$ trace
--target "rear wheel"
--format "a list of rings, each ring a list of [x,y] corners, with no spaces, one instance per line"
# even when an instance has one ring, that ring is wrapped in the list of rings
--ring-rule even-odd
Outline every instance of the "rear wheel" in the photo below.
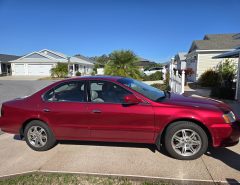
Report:
[[[184,160],[191,160],[199,158],[199,157],[205,153],[208,147],[208,138],[205,132],[201,127],[194,123],[186,121],[179,121],[172,124],[167,128],[165,138],[165,147],[168,153],[173,157],[177,159]]]
[[[44,151],[48,150],[54,146],[56,142],[55,136],[54,135],[50,128],[43,122],[38,120],[34,120],[30,122],[29,122],[24,130],[24,135],[26,142],[30,148],[31,147],[33,150],[38,151]]]

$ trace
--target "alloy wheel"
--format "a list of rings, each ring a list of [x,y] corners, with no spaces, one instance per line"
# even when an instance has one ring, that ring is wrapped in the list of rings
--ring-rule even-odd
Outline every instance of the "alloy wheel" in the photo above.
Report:
[[[30,127],[27,133],[27,138],[30,144],[35,147],[39,148],[45,146],[47,142],[47,133],[45,129],[39,126],[34,126]]]
[[[192,156],[199,152],[202,146],[202,140],[198,133],[190,129],[180,129],[182,130],[178,130],[173,136],[171,140],[171,145],[175,152],[182,156]]]

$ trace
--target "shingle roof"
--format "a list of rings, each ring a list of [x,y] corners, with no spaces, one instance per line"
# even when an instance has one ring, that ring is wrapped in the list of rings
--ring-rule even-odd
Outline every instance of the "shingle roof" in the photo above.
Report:
[[[0,55],[0,62],[6,62],[20,58],[20,56],[13,55],[1,54]]]
[[[94,64],[97,62],[93,60],[92,60],[89,58],[79,54],[78,54],[73,57],[76,57],[89,62]]]
[[[189,54],[191,51],[198,50],[222,50],[226,49],[227,50],[232,49],[239,45],[240,45],[240,39],[237,39],[236,36],[237,34],[236,33],[232,34],[209,34],[205,35],[203,40],[194,40],[189,51]]]

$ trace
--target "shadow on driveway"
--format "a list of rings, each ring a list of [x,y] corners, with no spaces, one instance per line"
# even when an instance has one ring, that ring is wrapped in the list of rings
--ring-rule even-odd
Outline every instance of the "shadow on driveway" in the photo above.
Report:
[[[68,145],[82,145],[99,146],[104,146],[115,147],[138,148],[146,148],[153,152],[153,153],[158,152],[159,152],[164,155],[169,157],[169,156],[166,151],[162,148],[161,148],[160,152],[154,144],[150,144],[134,143],[129,143],[113,142],[109,142],[91,141],[79,141],[75,140],[73,141],[65,140],[63,141],[58,141],[59,144]],[[23,137],[22,139],[19,135],[14,135],[13,138],[14,140],[25,141]]]
[[[206,154],[205,155],[212,157],[221,161],[230,167],[236,170],[240,171],[240,154],[237,153],[227,148],[210,148]]]

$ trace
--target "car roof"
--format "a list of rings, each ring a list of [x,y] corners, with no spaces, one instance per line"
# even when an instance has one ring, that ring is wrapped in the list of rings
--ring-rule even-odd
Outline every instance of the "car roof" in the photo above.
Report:
[[[64,80],[64,81],[79,80],[77,79],[82,80],[102,80],[117,81],[119,79],[123,78],[125,77],[117,76],[108,76],[104,75],[104,76],[97,75],[95,76],[87,76],[75,77]]]

